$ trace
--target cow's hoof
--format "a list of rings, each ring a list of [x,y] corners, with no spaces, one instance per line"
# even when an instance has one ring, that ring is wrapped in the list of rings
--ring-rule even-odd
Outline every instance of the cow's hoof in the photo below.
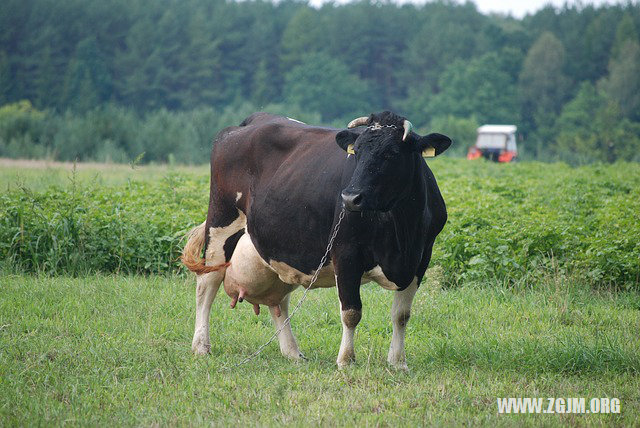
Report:
[[[352,349],[348,350],[345,351],[343,349],[339,354],[336,362],[339,369],[342,369],[348,367],[353,364],[355,363],[355,354]]]
[[[283,353],[284,356],[293,361],[299,362],[302,361],[306,361],[307,359],[301,352],[297,351],[298,352],[287,353],[285,354]]]
[[[352,357],[351,358],[339,359],[336,361],[338,369],[344,369],[349,367],[355,364],[355,359],[356,358]]]
[[[206,355],[210,353],[210,351],[211,345],[207,343],[204,343],[200,341],[194,341],[192,344],[192,350],[194,354],[199,355]]]
[[[393,362],[390,361],[388,362],[391,367],[396,370],[408,372],[409,370],[409,368],[406,362],[405,361]]]

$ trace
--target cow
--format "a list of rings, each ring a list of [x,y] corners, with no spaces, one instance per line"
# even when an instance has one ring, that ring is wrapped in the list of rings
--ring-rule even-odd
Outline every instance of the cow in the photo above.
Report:
[[[308,286],[325,251],[336,222],[343,217],[327,261],[319,270],[313,288],[337,286],[341,311],[342,339],[336,363],[340,369],[355,361],[354,332],[361,318],[362,304],[360,296],[361,284],[373,281],[386,289],[395,291],[391,312],[393,331],[387,361],[398,369],[407,369],[404,347],[405,332],[413,299],[429,264],[435,239],[447,221],[446,207],[433,174],[421,155],[438,156],[453,143],[447,136],[437,133],[421,136],[414,132],[408,119],[387,111],[355,119],[343,130],[308,125],[292,119],[264,113],[254,113],[237,126],[224,129],[216,137],[211,154],[211,173],[209,207],[206,221],[191,231],[181,259],[187,268],[196,273],[196,318],[192,349],[197,355],[210,352],[209,327],[210,308],[222,281],[233,306],[244,300],[252,303],[257,314],[262,304],[268,306],[276,327],[281,330],[278,337],[282,354],[294,360],[303,358],[287,322],[289,295],[298,286]]]

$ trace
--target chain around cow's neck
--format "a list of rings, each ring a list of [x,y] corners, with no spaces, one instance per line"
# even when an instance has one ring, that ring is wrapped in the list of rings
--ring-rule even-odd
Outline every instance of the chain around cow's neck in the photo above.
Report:
[[[339,215],[335,226],[331,235],[325,252],[317,268],[312,276],[310,283],[305,289],[303,295],[289,316],[285,320],[281,327],[276,330],[276,331],[267,342],[262,345],[253,353],[235,365],[222,369],[224,370],[228,370],[236,368],[248,362],[256,357],[280,334],[282,330],[290,324],[290,321],[305,300],[308,292],[317,280],[321,269],[327,261],[330,252],[332,248],[340,226],[342,221],[346,214],[345,206],[343,206]]]

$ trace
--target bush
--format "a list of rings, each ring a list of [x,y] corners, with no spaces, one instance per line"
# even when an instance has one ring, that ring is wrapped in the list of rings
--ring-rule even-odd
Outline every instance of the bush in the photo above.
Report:
[[[460,160],[448,160],[446,164],[438,163],[434,169],[449,211],[449,221],[435,245],[435,262],[443,265],[451,283],[485,279],[489,277],[508,282],[532,281],[554,269],[577,273],[584,279],[594,283],[618,286],[638,286],[640,275],[640,246],[637,238],[640,234],[637,214],[640,210],[640,168],[637,164],[623,163],[572,168],[564,164],[525,163],[504,165]]]
[[[33,192],[24,188],[10,191],[0,196],[0,256],[7,269],[24,272],[44,272],[50,274],[75,274],[95,272],[146,273],[167,273],[177,269],[182,237],[195,222],[200,222],[205,218],[207,205],[206,177],[197,182],[182,176],[170,174],[162,181],[156,183],[131,181],[125,185],[110,187],[93,184],[80,185],[74,180],[70,187],[52,187],[41,192]]]
[[[49,124],[50,118],[47,112],[39,111],[33,108],[29,101],[21,101],[17,103],[11,104],[0,107],[0,157],[21,158],[43,158],[49,156],[50,148],[46,145],[50,138],[49,134],[50,130]]]
[[[572,168],[562,164],[525,163],[501,165],[487,162],[442,158],[430,162],[448,207],[449,221],[435,243],[432,266],[441,265],[446,283],[499,281],[508,284],[536,285],[542,277],[562,271],[589,283],[622,288],[638,287],[640,275],[640,221],[640,168],[637,164],[623,163]],[[159,181],[131,181],[122,185],[98,185],[95,181],[82,184],[73,179],[68,187],[55,186],[36,192],[24,189],[13,189],[0,196],[0,260],[6,270],[60,274],[77,274],[89,272],[164,273],[178,270],[182,236],[192,227],[205,219],[208,200],[208,176],[171,173]]]

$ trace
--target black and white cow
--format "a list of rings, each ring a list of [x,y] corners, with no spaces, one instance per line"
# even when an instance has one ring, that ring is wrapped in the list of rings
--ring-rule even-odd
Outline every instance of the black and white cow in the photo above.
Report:
[[[238,126],[224,129],[217,137],[211,155],[210,201],[206,222],[193,229],[183,252],[183,263],[197,275],[195,332],[192,344],[193,352],[201,354],[209,352],[209,311],[222,280],[234,308],[238,301],[248,300],[259,314],[260,305],[268,305],[277,328],[282,325],[288,314],[289,293],[300,285],[307,286],[327,246],[330,234],[343,207],[346,211],[327,264],[319,271],[319,279],[312,287],[338,287],[343,333],[337,364],[340,368],[354,361],[354,331],[361,318],[360,285],[371,280],[395,293],[391,312],[393,335],[387,361],[397,368],[405,368],[404,336],[413,298],[429,264],[435,239],[447,220],[446,207],[433,175],[423,158],[422,154],[439,155],[451,145],[449,137],[435,133],[422,137],[411,131],[410,121],[387,111],[356,119],[344,131],[312,126],[288,118],[262,113],[251,115]],[[278,335],[282,354],[294,359],[302,357],[289,325]]]

